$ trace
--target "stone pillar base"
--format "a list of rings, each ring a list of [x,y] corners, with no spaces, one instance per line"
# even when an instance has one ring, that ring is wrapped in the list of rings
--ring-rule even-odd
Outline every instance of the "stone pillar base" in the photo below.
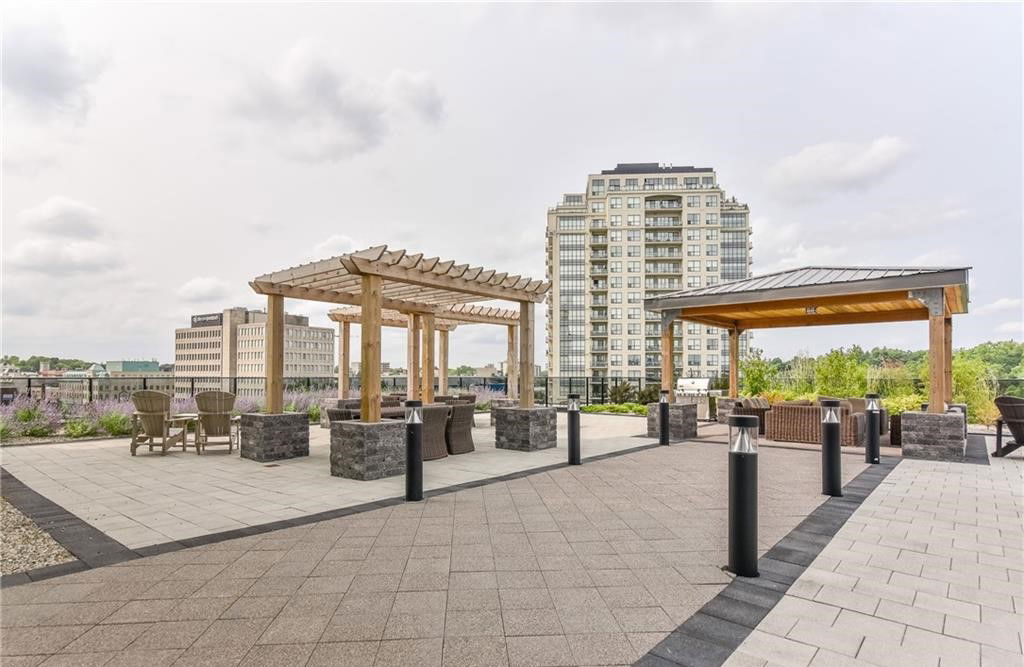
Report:
[[[386,420],[374,423],[349,420],[332,422],[331,427],[330,462],[331,475],[358,480],[372,480],[405,474],[405,423],[401,420]]]
[[[496,418],[495,447],[499,449],[507,449],[519,451],[533,451],[550,448],[557,446],[557,420],[555,407],[545,407],[523,408],[519,407],[501,407],[491,410]]]
[[[669,403],[669,436],[671,440],[682,440],[695,438],[697,434],[697,407],[695,403]],[[655,438],[660,437],[659,414],[659,403],[652,403],[647,405],[647,436]]]
[[[240,428],[240,457],[260,462],[265,462],[292,458],[309,455],[309,421],[307,413],[291,413],[277,414],[250,413],[241,415]]]
[[[903,457],[948,461],[962,461],[965,453],[966,441],[964,430],[965,416],[957,410],[945,413],[937,414],[922,412],[904,412],[901,416],[900,425]]]
[[[495,408],[516,407],[519,403],[518,399],[510,398],[499,398],[497,399],[492,399],[491,404],[489,426],[495,426],[496,423]]]
[[[731,413],[734,406],[740,399],[722,397],[718,397],[716,401],[716,420],[720,423],[727,423],[728,417]]]

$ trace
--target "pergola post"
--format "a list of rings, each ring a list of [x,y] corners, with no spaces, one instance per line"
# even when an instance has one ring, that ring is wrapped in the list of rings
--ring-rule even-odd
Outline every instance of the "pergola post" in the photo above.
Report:
[[[944,371],[945,375],[944,386],[944,392],[945,402],[950,405],[953,401],[952,353],[952,316],[948,314],[944,317]]]
[[[282,295],[272,294],[268,296],[265,343],[265,412],[271,414],[281,414],[283,410],[284,343],[284,307]]]
[[[520,408],[532,408],[534,404],[534,305],[532,301],[521,301],[520,306],[519,348],[520,352],[519,364],[520,368]]]
[[[507,398],[512,399],[518,398],[519,394],[519,370],[518,365],[519,361],[518,352],[518,327],[515,325],[508,325],[507,330],[506,385],[506,392]]]
[[[346,322],[339,322],[339,359],[338,382],[338,399],[345,399],[348,397],[349,387],[350,343],[350,323]]]
[[[734,327],[728,330],[729,341],[729,398],[738,398],[739,390],[739,359],[740,355],[739,350],[739,340],[740,332],[738,328]]]
[[[946,393],[945,385],[946,379],[946,327],[944,313],[929,315],[929,368],[930,378],[928,413],[944,413]]]
[[[674,318],[669,315],[663,315],[661,323],[660,340],[661,368],[661,391],[668,391],[668,402],[673,403],[675,399],[672,383],[673,381],[673,351],[672,347],[673,339],[673,326]]]
[[[422,364],[421,375],[422,379],[421,392],[421,400],[425,403],[432,403],[434,399],[434,368],[435,364],[434,353],[435,339],[434,341],[435,319],[433,314],[423,314],[422,319]]]
[[[381,277],[374,275],[362,275],[361,280],[361,304],[362,320],[361,324],[360,407],[361,421],[375,423],[381,420],[381,330],[382,284]]]
[[[412,313],[407,315],[408,322],[407,345],[408,349],[407,370],[407,398],[419,401],[420,395],[420,333],[421,323],[419,314]]]
[[[449,330],[445,328],[439,331],[439,337],[438,348],[439,352],[438,369],[438,389],[442,395],[448,394],[448,374]]]

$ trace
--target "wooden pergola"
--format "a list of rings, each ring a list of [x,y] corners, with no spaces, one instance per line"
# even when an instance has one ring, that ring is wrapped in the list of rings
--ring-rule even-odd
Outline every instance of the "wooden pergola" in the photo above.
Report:
[[[520,316],[516,310],[474,305],[457,305],[438,312],[435,321],[435,329],[438,334],[438,386],[444,394],[448,384],[449,334],[462,323],[481,323],[507,326],[508,335],[506,384],[508,396],[512,398],[518,397],[517,338]],[[407,329],[407,373],[409,398],[433,401],[433,345],[424,341],[425,331],[422,325],[422,316],[414,312],[406,314],[386,308],[381,315],[381,326]],[[338,398],[347,398],[349,386],[350,344],[350,324],[362,324],[362,310],[358,306],[330,310],[329,318],[339,323],[339,347]],[[431,368],[430,381],[420,373],[421,363],[423,368]]]
[[[249,283],[253,290],[268,298],[265,350],[266,413],[281,413],[283,408],[284,344],[284,314],[283,301],[285,297],[360,307],[361,341],[360,381],[361,385],[361,420],[367,422],[380,422],[381,330],[385,308],[418,320],[423,342],[423,370],[421,398],[428,401],[433,394],[434,336],[438,321],[487,321],[488,313],[499,310],[472,306],[478,302],[496,300],[518,302],[519,356],[519,380],[525,390],[520,393],[520,407],[533,407],[534,305],[543,300],[549,287],[547,282],[417,254],[380,245],[256,277]],[[511,311],[501,311],[507,318]]]
[[[684,320],[728,330],[729,336],[729,397],[738,397],[739,341],[742,331],[755,329],[925,320],[929,321],[930,412],[941,412],[952,399],[952,316],[968,312],[968,267],[954,268],[893,267],[808,267],[748,278],[712,286],[653,297],[646,300],[646,309],[662,313],[661,342],[661,364],[662,388],[671,390],[673,374],[672,349],[672,322]]]

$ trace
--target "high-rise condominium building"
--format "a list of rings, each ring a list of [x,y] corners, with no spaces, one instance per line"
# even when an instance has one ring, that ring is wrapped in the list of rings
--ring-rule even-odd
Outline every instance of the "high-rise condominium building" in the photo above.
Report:
[[[259,395],[263,390],[266,312],[237,307],[217,313],[192,315],[190,327],[175,329],[175,391],[177,395],[186,395],[194,389],[224,389],[243,395]],[[334,374],[334,328],[311,327],[307,316],[285,314],[284,371],[285,378],[332,378]]]
[[[552,285],[548,295],[548,373],[554,377],[660,378],[660,316],[643,310],[646,297],[748,277],[751,261],[749,206],[726,197],[712,168],[660,165],[656,163],[626,163],[587,177],[585,192],[564,194],[561,202],[547,211],[547,273]],[[693,323],[675,326],[674,363],[677,377],[713,377],[728,373],[728,347],[726,331]],[[741,354],[748,342],[746,333],[741,339]]]

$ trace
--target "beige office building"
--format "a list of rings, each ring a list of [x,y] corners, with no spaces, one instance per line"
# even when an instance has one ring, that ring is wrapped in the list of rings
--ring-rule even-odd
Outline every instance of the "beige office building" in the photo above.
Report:
[[[660,317],[644,310],[643,298],[748,277],[752,260],[748,206],[726,196],[712,168],[660,165],[656,163],[627,163],[587,176],[585,192],[564,194],[561,202],[547,211],[547,277],[553,283],[548,295],[547,343],[549,376],[565,378],[660,378]],[[675,327],[674,362],[677,377],[715,377],[728,374],[727,332],[688,322]],[[749,343],[744,333],[740,351]]]
[[[175,329],[175,394],[181,396],[187,396],[194,390],[218,388],[248,396],[263,395],[266,312],[241,308],[231,308],[221,312],[191,316],[191,327]],[[285,378],[308,378],[330,382],[335,380],[334,329],[329,327],[311,327],[307,316],[285,314]]]

